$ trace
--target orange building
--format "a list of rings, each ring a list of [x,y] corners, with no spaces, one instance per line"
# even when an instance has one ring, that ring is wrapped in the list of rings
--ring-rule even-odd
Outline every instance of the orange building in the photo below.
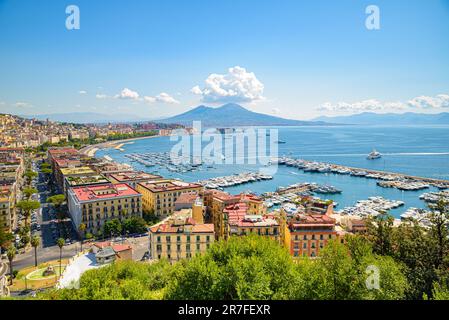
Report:
[[[324,248],[329,240],[337,238],[337,232],[335,229],[336,220],[326,215],[310,215],[298,214],[288,222],[288,231],[289,235],[285,238],[291,242],[288,244],[290,253],[293,257],[299,257],[303,256],[316,257],[319,253],[320,249]]]

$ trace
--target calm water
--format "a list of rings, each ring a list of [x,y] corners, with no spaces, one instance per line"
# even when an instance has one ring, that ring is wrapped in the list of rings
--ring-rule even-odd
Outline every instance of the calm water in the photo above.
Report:
[[[279,156],[283,155],[356,167],[397,172],[413,175],[444,179],[449,179],[449,126],[393,127],[375,127],[346,126],[342,127],[279,127],[279,139],[287,142],[279,145]],[[425,192],[438,190],[434,188],[420,191],[400,191],[395,189],[378,187],[373,179],[360,178],[343,175],[312,173],[306,173],[294,168],[279,166],[273,180],[253,183],[229,188],[225,190],[232,193],[250,190],[257,193],[273,191],[278,187],[300,182],[313,182],[332,185],[342,190],[342,195],[321,195],[320,197],[336,200],[339,204],[338,208],[354,205],[356,201],[377,195],[392,200],[403,200],[406,205],[390,212],[397,216],[409,207],[425,207],[425,203],[418,196]],[[135,169],[158,173],[168,177],[180,178],[187,181],[195,181],[218,176],[229,175],[240,172],[253,171],[259,169],[252,165],[223,165],[188,173],[173,173],[161,168],[148,168],[135,162],[131,162],[124,155],[128,153],[140,153],[169,151],[176,142],[171,142],[167,136],[142,140],[138,140],[123,146],[124,152],[113,149],[99,150],[96,155],[100,157],[107,155],[115,160],[133,165]],[[384,155],[381,160],[367,160],[366,156],[374,147]]]

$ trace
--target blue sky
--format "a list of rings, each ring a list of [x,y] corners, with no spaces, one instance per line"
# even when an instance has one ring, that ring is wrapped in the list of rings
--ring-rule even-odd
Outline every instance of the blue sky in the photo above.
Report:
[[[441,112],[449,109],[449,0],[409,1],[372,1],[229,0],[225,1],[199,0],[130,1],[82,0],[0,0],[0,112],[27,114],[74,112],[123,113],[155,118],[180,113],[200,104],[219,105],[229,101],[237,102],[255,111],[299,119],[309,119],[322,114],[333,115],[368,111],[383,112]],[[80,8],[80,30],[67,30],[65,8],[73,3]],[[367,30],[365,8],[372,3],[380,8],[380,30]]]

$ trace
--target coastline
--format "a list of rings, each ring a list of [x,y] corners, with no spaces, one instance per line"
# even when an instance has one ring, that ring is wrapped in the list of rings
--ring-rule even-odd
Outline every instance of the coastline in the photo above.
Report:
[[[84,147],[79,150],[80,153],[89,157],[94,157],[97,151],[107,148],[111,148],[119,146],[119,148],[125,144],[131,141],[134,141],[148,139],[152,138],[161,137],[161,135],[155,135],[151,136],[148,136],[131,138],[125,139],[108,141]]]

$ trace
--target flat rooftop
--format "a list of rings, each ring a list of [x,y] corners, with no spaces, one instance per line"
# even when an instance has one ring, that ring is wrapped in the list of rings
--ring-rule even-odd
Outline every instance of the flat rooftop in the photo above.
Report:
[[[248,207],[247,203],[243,202],[238,203],[227,206],[223,211],[228,214],[228,221],[229,225],[241,227],[264,227],[277,226],[280,224],[276,220],[271,217],[267,217],[260,215],[249,215],[248,212],[249,207]]]
[[[89,175],[87,176],[79,176],[73,177],[75,176],[70,176],[66,177],[66,180],[69,186],[74,187],[81,185],[98,184],[106,184],[111,182],[103,176],[101,175]]]
[[[152,192],[156,193],[159,192],[174,191],[190,189],[197,188],[201,188],[202,186],[198,184],[190,183],[181,181],[173,180],[166,180],[162,181],[156,181],[142,182],[138,184]]]
[[[162,176],[150,174],[142,171],[129,171],[125,172],[121,172],[109,174],[110,177],[119,182],[139,181],[146,180],[153,180],[162,179]]]
[[[60,169],[61,173],[64,175],[80,175],[95,174],[95,170],[94,172],[90,167],[82,166],[84,167],[64,168]]]
[[[136,196],[140,196],[140,193],[139,193],[127,184],[108,184],[104,185],[95,185],[70,188],[75,195],[79,202],[100,201],[105,200],[109,200],[123,197]]]

